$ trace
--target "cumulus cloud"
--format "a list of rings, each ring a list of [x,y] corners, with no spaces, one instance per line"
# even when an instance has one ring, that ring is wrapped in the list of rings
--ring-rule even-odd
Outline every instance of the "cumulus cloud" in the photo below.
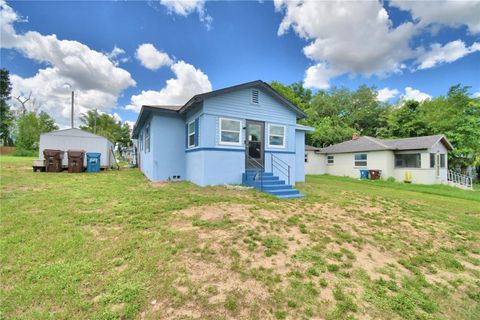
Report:
[[[332,1],[298,1],[276,0],[275,5],[276,10],[284,13],[284,17],[278,29],[278,35],[284,35],[290,28],[300,37],[310,42],[303,50],[305,55],[317,64],[307,70],[305,82],[310,87],[325,88],[330,78],[346,73],[368,75],[383,75],[400,71],[402,67],[402,61],[414,57],[414,53],[407,44],[415,31],[414,24],[407,22],[393,28],[387,12],[379,1],[356,2]]]
[[[171,67],[171,71],[175,74],[175,78],[172,78],[166,81],[165,87],[158,91],[152,90],[143,91],[138,95],[133,95],[131,98],[131,104],[126,106],[126,110],[140,111],[142,105],[181,105],[187,102],[193,95],[206,92],[211,91],[212,87],[207,75],[203,73],[200,69],[196,69],[194,66],[183,61],[175,62]]]
[[[429,50],[422,47],[411,47],[411,40],[429,27],[439,28],[446,25],[455,26],[466,25],[471,33],[480,33],[480,20],[477,15],[480,10],[480,1],[400,1],[388,2],[392,6],[411,12],[414,22],[407,21],[395,26],[384,7],[384,1],[313,1],[291,0],[274,0],[275,10],[284,15],[278,29],[278,36],[283,35],[291,30],[309,43],[303,48],[303,52],[313,63],[305,72],[304,82],[306,87],[328,88],[330,79],[346,74],[369,76],[387,76],[393,73],[401,73],[407,68],[413,71],[428,68],[438,64],[452,62],[468,54],[478,50],[478,42],[469,47],[460,41],[453,41],[444,45],[434,43]]]
[[[428,94],[420,91],[421,90],[414,89],[411,87],[407,87],[405,88],[405,92],[401,97],[401,99],[402,101],[413,100],[420,102],[424,101],[425,100],[433,98]]]
[[[377,91],[377,100],[383,102],[385,102],[393,98],[399,94],[400,93],[399,90],[395,89],[390,89],[387,87]]]
[[[210,30],[213,19],[207,12],[205,6],[205,0],[160,0],[160,4],[166,7],[169,13],[174,13],[181,16],[185,17],[197,11],[200,21]]]
[[[139,46],[136,51],[136,57],[141,63],[145,67],[151,70],[156,70],[163,66],[170,66],[173,62],[167,53],[158,50],[152,45],[154,44],[146,43]]]
[[[475,98],[480,98],[480,91],[473,93],[472,97]]]
[[[455,40],[444,45],[437,43],[432,44],[429,51],[422,53],[417,59],[417,63],[419,64],[418,69],[426,69],[431,68],[437,65],[445,63],[453,62],[467,55],[475,52],[480,50],[480,43],[476,42],[469,47],[467,47],[463,41],[459,40]]]
[[[446,25],[454,27],[458,27],[463,25],[467,26],[470,33],[475,34],[480,34],[480,21],[479,17],[480,7],[480,1],[449,1],[445,0],[427,1],[415,1],[393,0],[390,1],[390,5],[411,13],[413,19],[418,21],[420,27],[432,25]]]
[[[0,27],[2,36],[1,47],[5,49],[14,49],[30,59],[43,63],[47,65],[44,69],[40,69],[34,76],[25,78],[14,74],[11,75],[12,87],[12,96],[27,95],[31,93],[40,109],[50,114],[60,126],[64,126],[69,123],[70,113],[70,89],[64,88],[67,83],[76,91],[76,103],[75,116],[78,120],[79,114],[93,108],[109,113],[116,105],[117,100],[123,90],[136,84],[129,72],[116,66],[106,54],[91,49],[87,46],[77,41],[63,40],[58,39],[56,35],[43,35],[32,30],[22,34],[17,33],[13,24],[22,21],[21,17],[3,1],[0,1]]]

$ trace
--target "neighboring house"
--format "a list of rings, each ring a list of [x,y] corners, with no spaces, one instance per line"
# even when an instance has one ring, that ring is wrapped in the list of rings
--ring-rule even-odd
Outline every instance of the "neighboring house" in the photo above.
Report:
[[[347,141],[324,148],[306,147],[306,174],[327,174],[360,178],[360,169],[381,170],[381,175],[383,179],[393,178],[398,181],[403,181],[410,176],[413,183],[427,184],[448,183],[448,152],[454,148],[444,135],[438,135],[399,139],[386,140],[366,136],[358,137],[354,135],[352,140]]]
[[[253,172],[261,171],[265,173],[254,177],[261,180],[263,186],[277,185],[276,189],[284,192],[269,192],[278,195],[299,194],[291,187],[295,182],[304,181],[304,166],[305,132],[312,129],[297,124],[297,120],[305,117],[305,113],[278,93],[264,81],[255,81],[193,96],[185,105],[173,106],[143,106],[133,130],[133,138],[138,140],[139,168],[151,181],[168,181],[187,180],[201,186],[244,183],[253,185],[258,181],[254,181]]]

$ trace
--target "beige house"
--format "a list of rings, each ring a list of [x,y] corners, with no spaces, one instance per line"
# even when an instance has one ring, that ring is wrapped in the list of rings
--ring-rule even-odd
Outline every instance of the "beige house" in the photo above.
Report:
[[[454,148],[444,135],[436,135],[411,138],[386,140],[365,136],[359,137],[355,136],[350,140],[324,148],[306,147],[305,158],[305,174],[327,174],[360,178],[360,169],[375,170],[380,170],[382,179],[393,178],[397,181],[411,180],[412,183],[431,184],[448,183],[448,152]]]

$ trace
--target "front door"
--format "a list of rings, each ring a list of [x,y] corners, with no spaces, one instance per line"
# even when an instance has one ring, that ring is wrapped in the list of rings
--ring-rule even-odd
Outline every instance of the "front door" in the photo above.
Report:
[[[264,149],[265,145],[264,143],[265,123],[259,121],[247,120],[246,123],[246,168],[257,168],[264,167]]]

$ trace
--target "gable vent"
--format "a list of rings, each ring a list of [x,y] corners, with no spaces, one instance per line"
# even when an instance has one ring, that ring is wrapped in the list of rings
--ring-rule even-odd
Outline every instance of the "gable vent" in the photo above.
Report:
[[[259,91],[255,89],[252,89],[251,94],[251,102],[255,104],[258,104],[259,102]]]

